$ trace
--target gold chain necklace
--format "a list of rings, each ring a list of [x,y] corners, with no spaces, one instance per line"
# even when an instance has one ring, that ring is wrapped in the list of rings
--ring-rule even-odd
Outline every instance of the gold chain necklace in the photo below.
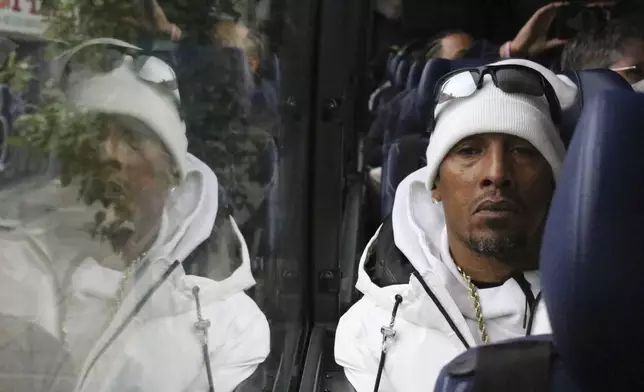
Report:
[[[140,256],[131,262],[129,266],[126,268],[120,281],[118,290],[117,290],[115,306],[113,310],[112,319],[116,314],[121,306],[128,289],[128,285],[141,260],[142,260],[146,257],[145,253]]]
[[[471,277],[467,274],[458,266],[455,266],[467,284],[470,297],[473,299],[478,327],[480,334],[481,339],[484,344],[489,343],[489,337],[485,323],[482,311],[481,303],[479,294],[477,289],[472,281]]]

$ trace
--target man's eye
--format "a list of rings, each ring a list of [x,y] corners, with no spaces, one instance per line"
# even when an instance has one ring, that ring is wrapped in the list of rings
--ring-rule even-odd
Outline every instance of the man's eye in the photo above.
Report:
[[[480,148],[468,146],[464,146],[457,149],[456,152],[458,155],[467,156],[471,156],[479,154],[482,150]]]

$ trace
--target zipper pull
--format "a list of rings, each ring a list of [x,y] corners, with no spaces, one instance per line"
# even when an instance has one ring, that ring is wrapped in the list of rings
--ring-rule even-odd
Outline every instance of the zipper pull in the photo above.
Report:
[[[381,326],[381,334],[383,335],[382,346],[382,353],[385,354],[391,341],[393,341],[396,335],[396,332],[394,328],[395,324],[395,320],[399,306],[403,300],[401,295],[397,294],[395,297],[395,304],[393,309],[392,314],[391,320],[388,326]]]
[[[203,345],[207,344],[208,340],[208,329],[210,328],[211,324],[210,320],[203,318],[202,314],[200,301],[199,294],[200,288],[196,285],[192,290],[193,294],[195,298],[197,314],[197,321],[194,325],[197,331],[201,341]]]

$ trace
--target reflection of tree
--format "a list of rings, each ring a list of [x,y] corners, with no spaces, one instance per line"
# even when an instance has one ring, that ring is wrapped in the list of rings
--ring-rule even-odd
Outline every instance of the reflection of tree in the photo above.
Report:
[[[54,156],[57,163],[61,185],[67,187],[73,183],[79,187],[78,200],[86,205],[98,207],[93,222],[88,222],[88,229],[93,235],[110,242],[116,251],[121,252],[133,233],[131,214],[127,206],[130,202],[122,191],[124,184],[115,182],[113,174],[121,169],[119,164],[114,161],[103,162],[99,158],[99,149],[104,140],[104,133],[108,119],[102,115],[92,115],[70,109],[64,101],[62,91],[50,87],[44,90],[39,105],[33,108],[32,112],[19,118],[15,125],[19,135],[10,142],[22,148],[36,151],[40,154]]]

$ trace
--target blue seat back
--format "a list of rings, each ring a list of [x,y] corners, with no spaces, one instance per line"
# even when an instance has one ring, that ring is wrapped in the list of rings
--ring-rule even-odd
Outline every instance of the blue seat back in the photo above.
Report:
[[[644,111],[644,95],[625,91],[603,91],[585,105],[560,176],[548,219],[542,245],[541,258],[542,284],[557,347],[573,376],[590,389],[611,391],[644,390],[644,340],[637,329],[644,323],[642,288],[644,268],[641,228],[644,221],[644,211],[641,207],[644,199],[644,189],[641,185],[644,162],[641,158],[641,147],[644,143],[644,123],[641,118]]]
[[[389,52],[387,56],[387,59],[385,63],[385,79],[390,80],[392,69],[392,62],[397,53],[393,52]]]
[[[394,82],[394,86],[400,91],[406,89],[407,80],[409,73],[411,65],[410,59],[405,57],[399,61]]]
[[[426,61],[419,59],[415,59],[410,68],[407,80],[406,87],[409,90],[417,87],[420,81],[424,68]]]
[[[394,82],[397,70],[398,65],[404,55],[397,53],[389,59],[387,64],[387,79],[391,81],[392,82]]]
[[[621,90],[632,91],[630,84],[618,74],[612,71],[604,69],[598,69],[596,70],[587,70],[579,72],[569,72],[565,74],[578,86],[579,92],[577,99],[574,105],[564,111],[562,121],[561,132],[564,143],[568,146],[585,102],[589,102],[600,92],[608,90]]]
[[[499,381],[504,376],[501,389],[486,388],[485,391],[504,392],[526,391],[539,392],[585,392],[573,378],[565,367],[561,358],[553,347],[553,354],[546,370],[545,390],[530,382],[529,389],[525,389],[525,375],[521,375],[522,370],[535,371],[541,363],[533,363],[539,360],[533,357],[525,355],[523,351],[535,345],[552,345],[552,335],[542,335],[506,341],[502,343],[476,347],[460,355],[443,368],[437,380],[434,390],[436,392],[481,392],[482,386],[477,383],[478,372],[485,371],[501,375],[494,377]],[[499,352],[508,349],[514,351],[515,356],[499,357]],[[490,353],[498,357],[490,357]],[[513,359],[509,363],[506,359]]]

